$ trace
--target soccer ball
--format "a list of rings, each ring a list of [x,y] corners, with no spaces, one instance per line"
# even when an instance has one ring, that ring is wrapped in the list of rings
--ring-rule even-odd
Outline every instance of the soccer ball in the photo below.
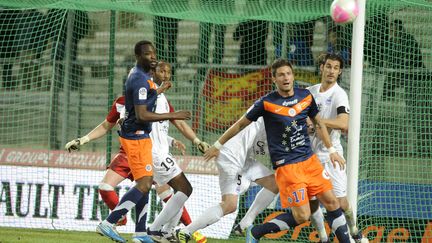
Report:
[[[331,5],[330,10],[331,16],[334,22],[338,24],[343,24],[352,23],[356,18],[358,16],[359,10],[358,4],[356,0],[334,0]]]

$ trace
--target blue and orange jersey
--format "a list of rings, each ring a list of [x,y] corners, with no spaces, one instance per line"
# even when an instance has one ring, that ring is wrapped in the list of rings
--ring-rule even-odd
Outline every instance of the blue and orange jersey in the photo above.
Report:
[[[140,67],[137,65],[131,69],[125,84],[125,119],[121,127],[120,136],[127,139],[137,139],[148,138],[152,127],[152,122],[139,123],[137,122],[135,110],[135,105],[146,105],[148,111],[153,112],[155,108],[155,104],[157,97],[156,84],[152,81],[151,76]]]
[[[306,160],[312,156],[313,154],[307,130],[307,125],[306,121],[308,117],[314,118],[319,113],[318,108],[313,97],[309,91],[305,89],[294,88],[294,96],[286,97],[282,97],[276,90],[260,98],[254,105],[251,110],[247,112],[246,117],[252,121],[256,121],[259,117],[263,117],[266,131],[270,156],[274,169],[283,165],[297,163]]]

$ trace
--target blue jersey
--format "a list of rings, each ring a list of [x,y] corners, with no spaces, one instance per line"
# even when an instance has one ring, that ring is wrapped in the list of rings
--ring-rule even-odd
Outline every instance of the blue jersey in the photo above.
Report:
[[[146,105],[148,111],[153,112],[155,108],[155,103],[157,96],[156,86],[151,79],[150,75],[137,65],[131,69],[125,84],[125,119],[122,124],[120,134],[121,137],[134,140],[145,138],[149,138],[149,133],[151,132],[152,122],[138,123],[136,119],[135,109],[135,105]]]
[[[276,91],[269,93],[256,102],[250,111],[246,113],[246,118],[252,121],[256,121],[261,115],[264,119],[265,129],[267,134],[268,146],[271,159],[274,169],[283,165],[297,163],[306,160],[312,156],[313,154],[307,130],[307,125],[306,121],[308,116],[313,118],[317,115],[319,111],[314,99],[309,90],[304,89],[294,88],[294,95],[289,97],[283,97]]]

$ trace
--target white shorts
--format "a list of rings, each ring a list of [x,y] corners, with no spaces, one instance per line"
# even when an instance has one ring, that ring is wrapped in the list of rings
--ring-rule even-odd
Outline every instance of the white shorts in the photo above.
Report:
[[[333,191],[336,197],[340,198],[341,197],[346,197],[347,195],[347,180],[346,167],[345,165],[345,169],[341,170],[339,164],[336,164],[336,168],[335,168],[330,160],[329,156],[328,154],[324,155],[318,155],[318,157],[323,165],[325,170],[327,171],[330,176],[331,181],[333,186]],[[340,151],[338,155],[341,155]]]
[[[178,165],[173,157],[169,154],[161,155],[157,155],[153,154],[153,165],[154,171],[153,180],[160,186],[165,184],[178,175],[183,172],[182,171],[181,169]]]
[[[258,179],[268,176],[273,174],[273,172],[255,159],[247,159],[244,164],[243,169],[231,161],[235,159],[233,156],[231,156],[221,153],[216,161],[219,172],[219,183],[222,196],[223,195],[230,194],[239,195],[245,192],[249,188],[250,184]]]

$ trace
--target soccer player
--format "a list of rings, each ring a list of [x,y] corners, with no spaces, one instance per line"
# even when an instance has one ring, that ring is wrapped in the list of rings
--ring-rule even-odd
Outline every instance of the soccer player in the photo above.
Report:
[[[294,73],[291,65],[286,59],[276,59],[272,65],[272,79],[276,86],[276,90],[260,98],[248,112],[226,131],[204,155],[206,160],[216,157],[225,143],[251,123],[262,116],[264,121],[270,155],[273,167],[276,171],[275,176],[281,199],[281,203],[284,208],[290,207],[291,211],[280,215],[265,224],[247,227],[246,242],[258,242],[261,237],[268,233],[272,233],[290,229],[309,220],[310,216],[309,198],[316,196],[327,210],[327,219],[339,242],[344,243],[349,242],[348,230],[345,217],[337,199],[332,191],[332,186],[328,175],[312,150],[307,132],[307,117],[309,117],[316,126],[325,146],[329,151],[330,159],[334,166],[338,163],[342,168],[346,162],[336,151],[332,144],[326,127],[318,114],[318,109],[313,97],[307,89],[294,88]]]
[[[191,115],[189,111],[181,111],[159,114],[152,112],[154,108],[157,97],[156,84],[151,81],[150,70],[156,66],[156,60],[155,49],[153,45],[150,41],[143,40],[136,43],[134,51],[136,60],[136,66],[131,69],[125,84],[125,118],[121,125],[120,136],[120,142],[126,153],[131,171],[136,183],[121,199],[119,203],[103,222],[99,224],[97,228],[97,232],[115,241],[122,242],[127,242],[114,230],[114,224],[118,222],[131,208],[136,206],[136,212],[140,217],[136,224],[141,225],[145,219],[143,211],[145,210],[148,200],[148,193],[151,187],[153,181],[152,150],[152,142],[150,138],[151,126],[151,122],[169,120],[181,120],[190,119]],[[180,199],[174,195],[170,201],[176,202],[186,200],[188,196],[183,194]]]
[[[169,151],[169,146],[170,140],[168,136],[169,125],[169,121],[163,121],[159,122],[154,122],[152,131],[150,135],[153,143],[153,164],[155,172],[154,181],[159,185],[163,185],[167,183],[174,189],[175,193],[167,203],[147,231],[154,241],[161,241],[170,235],[177,224],[179,218],[184,204],[192,192],[192,187],[182,171]],[[171,77],[171,66],[167,63],[161,62],[156,70],[157,84],[161,85],[163,81],[168,81]],[[186,122],[175,120],[170,121],[181,131],[186,138],[197,143],[197,139],[195,134]],[[160,94],[157,99],[157,103],[155,112],[159,113],[174,112],[172,107],[169,103],[164,94]],[[202,142],[200,144],[204,146],[203,150],[209,148],[208,144]],[[174,223],[170,224],[171,220]]]
[[[224,216],[236,211],[238,202],[238,195],[247,190],[252,181],[263,187],[257,195],[252,205],[240,223],[233,229],[241,234],[243,229],[252,224],[257,215],[261,212],[271,203],[278,192],[273,173],[256,159],[256,155],[267,155],[268,152],[263,120],[259,119],[252,123],[230,140],[222,147],[219,155],[216,160],[219,173],[219,183],[222,196],[222,202],[205,210],[199,218],[183,229],[177,231],[177,237],[180,242],[188,242],[192,234],[197,231],[217,222]]]
[[[120,146],[120,151],[115,155],[107,169],[104,177],[99,186],[99,193],[107,206],[112,210],[118,205],[119,198],[114,189],[117,185],[127,178],[133,180],[124,149]],[[114,127],[120,118],[120,114],[124,109],[124,95],[115,100],[109,113],[104,121],[89,133],[81,138],[75,139],[66,144],[66,148],[69,152],[78,148],[88,142],[103,136]],[[157,84],[161,85],[158,89],[158,94],[165,90],[164,84],[168,84],[171,76],[170,65],[167,63],[159,62],[155,70],[154,79]],[[199,148],[202,152],[210,146],[206,143],[201,141],[184,121],[175,121],[174,124],[179,125],[179,130]],[[170,187],[166,184],[161,186],[156,186],[156,191],[159,197],[166,203],[172,195]],[[170,146],[179,148],[184,153],[185,146],[181,142],[168,136]],[[188,212],[184,206],[181,216],[181,222],[185,225],[192,223]],[[197,231],[193,236],[196,241],[202,243],[207,239]],[[117,225],[122,225],[126,224],[126,216],[117,223]],[[153,132],[156,128],[154,126],[158,123],[153,123]],[[146,235],[140,237],[143,242]],[[174,224],[179,221],[173,220]],[[156,149],[153,146],[153,151]]]
[[[337,82],[342,72],[344,63],[342,58],[338,55],[329,53],[325,55],[320,65],[321,79],[321,83],[310,87],[309,89],[314,98],[319,109],[319,113],[325,126],[330,129],[330,138],[333,145],[339,155],[343,156],[343,148],[340,141],[341,131],[347,131],[349,122],[349,102],[347,93],[339,86]],[[329,174],[333,187],[333,191],[339,202],[341,208],[344,212],[351,235],[356,242],[368,242],[366,238],[362,240],[363,236],[356,226],[356,221],[349,203],[347,199],[347,177],[346,170],[338,166],[333,167],[329,159],[329,152],[322,140],[314,133],[310,136],[313,151],[317,155],[325,169]],[[310,203],[312,215],[310,219],[318,231],[321,242],[328,242],[329,240],[325,230],[323,215],[317,200],[311,200]]]

